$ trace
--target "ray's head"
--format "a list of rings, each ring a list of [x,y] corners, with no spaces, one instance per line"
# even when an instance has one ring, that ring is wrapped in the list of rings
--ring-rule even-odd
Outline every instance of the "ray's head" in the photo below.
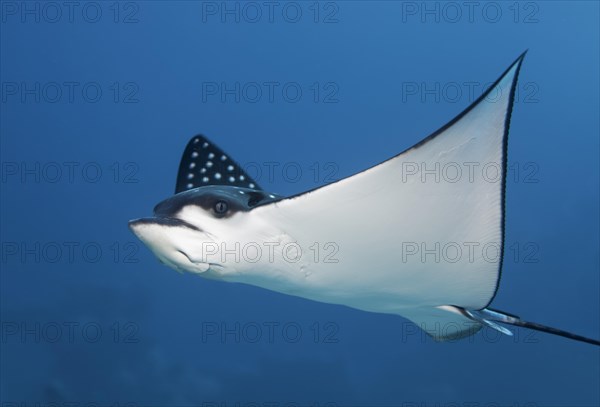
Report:
[[[262,224],[259,218],[251,216],[252,208],[277,200],[277,196],[259,190],[229,186],[207,186],[181,192],[155,205],[153,217],[137,219],[129,222],[129,227],[144,244],[148,246],[162,263],[179,271],[187,271],[201,274],[207,277],[218,278],[239,271],[240,265],[234,253],[224,257],[222,249],[238,250],[244,242],[260,239],[262,235],[269,235],[268,226]]]

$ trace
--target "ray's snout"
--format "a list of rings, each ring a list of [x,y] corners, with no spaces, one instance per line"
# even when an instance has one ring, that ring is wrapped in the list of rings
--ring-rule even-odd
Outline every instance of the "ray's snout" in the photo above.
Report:
[[[142,218],[129,221],[129,227],[135,234],[139,236],[139,231],[145,226],[156,225],[160,226],[173,227],[183,227],[197,231],[202,231],[202,229],[183,220],[177,218],[163,217],[154,217],[150,218]]]
[[[180,196],[173,196],[162,201],[155,205],[153,210],[154,216],[159,217],[168,218],[175,217],[175,214],[180,210],[184,203]]]
[[[131,231],[138,236],[139,236],[139,232],[140,226],[144,224],[147,219],[133,219],[128,222],[128,225]]]
[[[152,217],[136,219],[129,221],[129,227],[139,238],[142,229],[148,229],[145,226],[183,227],[197,231],[202,231],[201,229],[177,217],[177,214],[186,203],[185,197],[175,195],[160,202],[154,207]]]
[[[127,223],[130,229],[140,240],[144,241],[144,226],[156,225],[158,223],[156,218],[140,218],[138,219],[131,220]]]

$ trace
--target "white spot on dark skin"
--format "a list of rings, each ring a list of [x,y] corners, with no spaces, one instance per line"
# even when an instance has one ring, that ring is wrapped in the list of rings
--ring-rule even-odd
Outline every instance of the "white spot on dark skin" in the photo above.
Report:
[[[207,169],[206,171],[206,167],[205,169],[204,167],[200,169],[200,173],[202,173],[202,174],[206,173]]]
[[[190,163],[189,168],[190,169],[191,169],[195,168],[196,164],[197,163],[192,163],[194,162]]]
[[[189,183],[186,185],[187,189],[189,189],[193,188],[193,184]]]
[[[250,183],[249,186],[251,188],[255,188],[255,185],[252,183]]]
[[[210,159],[214,158],[215,154],[213,153],[209,153],[208,158]]]
[[[207,177],[203,177],[202,180],[205,184],[206,183],[209,181],[209,178]]]
[[[193,158],[197,158],[199,154],[195,151],[193,153],[192,151],[191,157]]]
[[[214,176],[216,180],[217,178],[217,180],[221,179],[221,174],[219,173],[215,173]]]
[[[221,161],[223,161],[227,160],[227,157],[224,155],[221,156]]]
[[[213,165],[214,164],[210,161],[209,160],[206,164],[206,167],[211,168]]]
[[[235,178],[231,176],[228,178],[229,182],[233,183],[234,181],[235,183]]]
[[[207,148],[209,145],[209,143],[205,142],[203,144],[203,148]]]
[[[187,176],[188,179],[192,179],[194,178],[194,174],[193,173],[189,173]]]
[[[227,170],[231,172],[231,171],[235,170],[234,169],[233,165],[229,165],[227,168]]]
[[[240,181],[244,181],[245,179],[244,175],[240,175],[239,178]]]

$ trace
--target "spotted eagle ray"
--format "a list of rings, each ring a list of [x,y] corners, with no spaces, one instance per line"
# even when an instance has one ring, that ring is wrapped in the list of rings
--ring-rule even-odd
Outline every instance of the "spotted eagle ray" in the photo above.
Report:
[[[400,315],[412,321],[438,342],[470,336],[485,326],[508,335],[513,333],[502,324],[524,327],[598,345],[600,341],[524,320],[514,315],[489,308],[499,286],[504,248],[505,202],[508,133],[518,75],[525,54],[522,54],[486,92],[449,123],[408,149],[381,163],[354,175],[312,190],[286,197],[264,191],[254,179],[210,140],[200,135],[192,138],[183,153],[177,177],[175,194],[154,207],[154,216],[130,221],[130,228],[154,253],[162,263],[181,272],[192,272],[207,278],[248,284],[283,293],[326,303],[339,304],[366,311]],[[497,168],[497,177],[493,180],[478,171],[460,172],[459,164],[470,169]],[[454,168],[451,176],[431,176],[432,169]],[[499,254],[494,262],[488,252],[491,247]],[[315,255],[320,250],[332,256]]]

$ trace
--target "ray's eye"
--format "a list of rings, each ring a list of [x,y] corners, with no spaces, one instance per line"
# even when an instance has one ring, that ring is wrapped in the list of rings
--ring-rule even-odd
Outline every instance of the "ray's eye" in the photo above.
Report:
[[[224,215],[228,210],[228,205],[226,201],[220,200],[216,202],[214,206],[214,210],[217,215]]]

